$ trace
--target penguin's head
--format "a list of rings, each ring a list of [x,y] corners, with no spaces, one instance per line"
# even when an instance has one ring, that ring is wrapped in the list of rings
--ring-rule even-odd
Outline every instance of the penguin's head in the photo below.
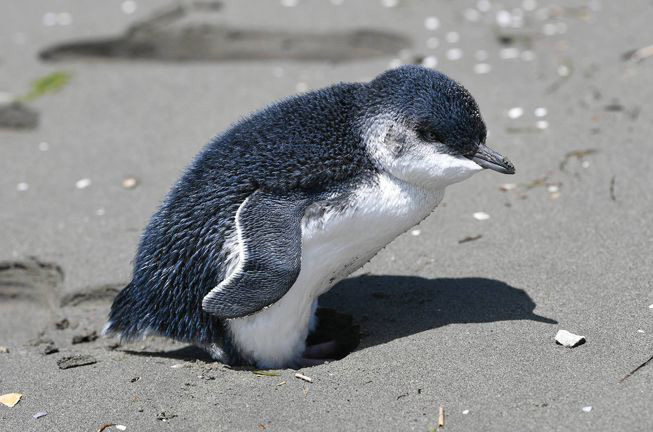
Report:
[[[514,174],[515,170],[510,161],[485,145],[487,131],[476,102],[466,89],[443,74],[420,66],[404,66],[383,73],[367,85],[363,132],[363,137],[369,155],[380,168],[405,181],[427,187],[440,187],[459,182],[485,168],[508,174]]]

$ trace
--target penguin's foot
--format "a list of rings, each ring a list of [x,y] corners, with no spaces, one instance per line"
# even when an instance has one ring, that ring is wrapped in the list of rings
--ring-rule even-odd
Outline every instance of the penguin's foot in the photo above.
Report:
[[[342,359],[357,347],[360,339],[359,326],[354,324],[351,316],[339,313],[332,309],[318,308],[316,314],[317,318],[319,319],[317,327],[307,338],[307,346],[302,356],[304,359],[313,360],[329,361]]]
[[[307,346],[303,354],[303,357],[309,359],[321,359],[334,358],[338,354],[341,349],[337,342],[334,340],[330,341]]]

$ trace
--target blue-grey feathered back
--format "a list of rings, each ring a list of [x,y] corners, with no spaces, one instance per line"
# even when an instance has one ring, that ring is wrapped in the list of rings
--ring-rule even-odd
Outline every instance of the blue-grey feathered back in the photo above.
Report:
[[[110,314],[108,332],[119,332],[126,339],[140,336],[146,331],[184,341],[211,343],[220,341],[224,335],[222,323],[202,310],[202,298],[225,278],[223,245],[227,236],[234,231],[235,213],[244,199],[258,189],[282,192],[295,189],[322,191],[343,181],[374,170],[365,152],[358,127],[359,105],[363,84],[340,84],[329,88],[290,98],[268,107],[239,122],[210,142],[197,157],[171,191],[160,208],[153,216],[142,237],[135,261],[132,282],[116,296]]]

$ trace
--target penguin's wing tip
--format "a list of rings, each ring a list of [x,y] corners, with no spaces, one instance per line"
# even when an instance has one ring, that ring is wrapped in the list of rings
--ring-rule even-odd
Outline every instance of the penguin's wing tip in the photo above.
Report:
[[[255,313],[279,300],[292,286],[299,275],[301,264],[301,221],[309,200],[301,197],[270,194],[259,190],[247,198],[241,205],[236,213],[236,227],[238,238],[240,261],[236,269],[223,281],[203,298],[202,307],[206,312],[224,319],[240,318]]]

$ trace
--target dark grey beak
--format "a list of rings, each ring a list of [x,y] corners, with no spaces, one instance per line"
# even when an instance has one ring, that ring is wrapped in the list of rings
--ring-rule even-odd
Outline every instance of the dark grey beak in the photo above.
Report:
[[[505,174],[515,174],[515,167],[507,158],[483,144],[481,144],[475,154],[466,156],[480,166],[489,169]]]

